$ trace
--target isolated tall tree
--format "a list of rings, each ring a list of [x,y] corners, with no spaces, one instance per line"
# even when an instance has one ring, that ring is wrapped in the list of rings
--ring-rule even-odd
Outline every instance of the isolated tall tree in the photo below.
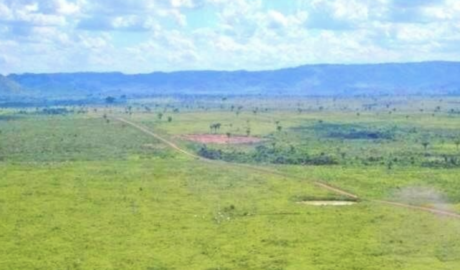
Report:
[[[430,144],[428,141],[424,141],[423,140],[422,145],[424,148],[425,152],[426,152],[428,147]]]

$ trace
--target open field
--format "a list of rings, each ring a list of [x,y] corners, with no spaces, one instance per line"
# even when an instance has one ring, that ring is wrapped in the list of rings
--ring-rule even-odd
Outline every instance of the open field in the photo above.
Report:
[[[163,99],[134,100],[127,104],[93,107],[3,109],[0,113],[0,269],[136,269],[149,270],[300,269],[400,269],[409,270],[440,269],[451,270],[460,269],[460,219],[417,209],[421,207],[460,214],[460,98],[369,99],[246,99],[230,98],[189,100]],[[183,135],[214,134],[231,138],[257,137],[263,140],[252,144],[204,144],[185,140]],[[312,202],[346,201],[351,205],[331,206],[308,205]],[[358,196],[358,200],[328,189],[327,185]],[[157,137],[116,119],[123,119],[141,126]],[[408,205],[414,208],[399,207],[395,204]],[[393,205],[379,202],[390,201]]]

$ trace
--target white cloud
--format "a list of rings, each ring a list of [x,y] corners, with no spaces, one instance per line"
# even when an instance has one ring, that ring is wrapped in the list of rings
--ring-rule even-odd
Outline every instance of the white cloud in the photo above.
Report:
[[[66,0],[49,0],[47,1],[42,1],[38,2],[37,6],[37,10],[39,10],[43,12],[44,13],[53,13],[57,14],[70,15],[75,14],[80,12],[80,7],[78,3],[74,3]]]
[[[3,3],[0,2],[0,20],[10,20],[12,17],[13,16],[11,11],[9,7]]]
[[[0,72],[42,71],[111,70],[134,72],[148,72],[154,70],[206,69],[270,69],[311,63],[334,62],[344,63],[425,60],[460,60],[460,2],[456,0],[437,1],[433,0],[292,0],[296,8],[276,9],[266,0],[100,0],[0,0]]]

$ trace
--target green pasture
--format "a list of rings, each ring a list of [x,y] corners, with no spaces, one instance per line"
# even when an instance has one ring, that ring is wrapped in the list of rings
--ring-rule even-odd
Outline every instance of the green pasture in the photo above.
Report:
[[[433,207],[460,213],[460,165],[455,163],[460,156],[456,141],[460,135],[459,100],[454,98],[372,99],[282,99],[278,100],[230,98],[223,99],[181,100],[164,98],[137,100],[114,106],[86,106],[58,115],[45,114],[40,108],[1,109],[0,114],[0,269],[48,269],[231,270],[339,270],[347,269],[460,270],[460,219],[378,203],[376,200],[388,200],[412,205]],[[117,116],[144,126],[190,152],[198,154],[203,145],[185,141],[180,135],[214,133],[246,136],[249,128],[250,135],[262,138],[263,142],[253,145],[208,145],[209,150],[222,152],[224,157],[233,159],[208,162],[181,154],[151,136],[118,121]],[[298,203],[304,200],[340,200],[344,197],[315,185],[316,180],[359,195],[358,203],[350,206],[311,206]],[[326,156],[336,163],[319,165],[293,163],[303,156],[320,159]],[[220,130],[210,130],[210,124],[221,123]],[[258,167],[283,172],[279,174],[261,171]],[[269,155],[289,157],[281,162]],[[256,160],[262,148],[267,155]]]

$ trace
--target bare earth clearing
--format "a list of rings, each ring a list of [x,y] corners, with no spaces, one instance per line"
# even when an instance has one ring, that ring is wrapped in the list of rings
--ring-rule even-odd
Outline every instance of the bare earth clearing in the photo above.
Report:
[[[243,136],[230,136],[218,134],[192,134],[190,135],[184,135],[179,138],[181,138],[190,141],[206,144],[247,144],[258,143],[264,140],[262,139],[257,137]]]

